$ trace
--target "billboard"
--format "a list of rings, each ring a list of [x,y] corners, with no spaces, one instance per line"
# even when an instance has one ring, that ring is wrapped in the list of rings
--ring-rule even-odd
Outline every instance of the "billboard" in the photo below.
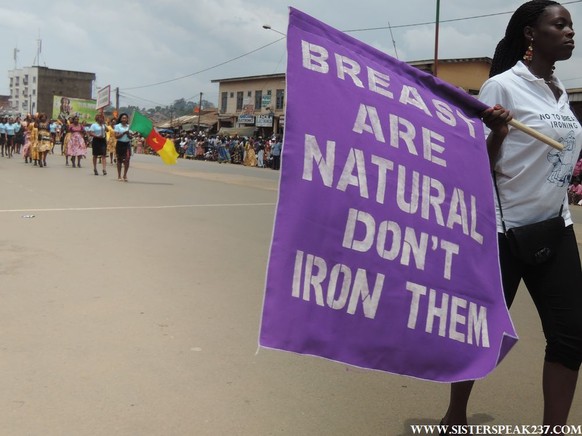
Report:
[[[102,109],[110,105],[110,85],[107,85],[99,90],[98,93],[97,97],[96,108],[97,110]]]
[[[80,122],[91,122],[94,120],[97,113],[96,104],[96,100],[88,99],[82,99],[55,95],[53,98],[53,102],[52,119],[60,119],[61,121],[65,121],[70,117],[74,115],[78,116]]]

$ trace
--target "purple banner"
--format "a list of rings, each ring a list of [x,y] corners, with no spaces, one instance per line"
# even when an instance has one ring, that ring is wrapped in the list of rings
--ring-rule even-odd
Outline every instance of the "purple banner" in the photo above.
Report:
[[[484,109],[483,104],[458,89],[370,47],[292,8],[287,36],[288,46],[286,129],[282,158],[280,193],[268,268],[260,338],[260,346],[323,357],[352,365],[444,382],[481,378],[491,372],[517,340],[503,297],[499,268],[492,186],[482,124],[477,115]]]

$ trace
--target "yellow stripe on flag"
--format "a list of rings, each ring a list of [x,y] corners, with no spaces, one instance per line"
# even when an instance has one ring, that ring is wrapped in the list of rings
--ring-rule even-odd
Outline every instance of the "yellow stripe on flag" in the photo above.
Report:
[[[172,141],[167,138],[163,147],[157,152],[165,164],[169,165],[173,165],[177,163],[178,154]]]

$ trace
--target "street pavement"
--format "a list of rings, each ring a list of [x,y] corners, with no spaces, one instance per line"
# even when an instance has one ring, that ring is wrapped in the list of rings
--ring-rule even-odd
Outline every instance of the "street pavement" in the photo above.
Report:
[[[176,166],[164,166],[156,156],[133,156],[128,183],[119,182],[111,166],[107,176],[95,176],[87,159],[81,168],[66,167],[62,156],[49,155],[47,169],[26,165],[18,155],[12,159],[0,158],[0,415],[0,436],[41,436],[340,435],[411,435],[410,424],[437,424],[444,412],[449,390],[447,385],[352,367],[327,360],[257,347],[267,259],[277,198],[278,171],[214,163],[180,160]],[[521,340],[491,375],[476,385],[469,409],[470,424],[541,424],[541,376],[544,342],[538,317],[525,289],[521,289],[511,313]],[[582,424],[582,395],[578,390],[569,423]],[[573,207],[576,222],[582,223],[582,207]],[[576,225],[577,234],[582,235],[582,225]]]

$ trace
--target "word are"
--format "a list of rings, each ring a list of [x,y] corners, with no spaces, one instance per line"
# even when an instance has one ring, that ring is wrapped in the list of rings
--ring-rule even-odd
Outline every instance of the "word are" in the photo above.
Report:
[[[295,258],[292,291],[292,297],[301,298],[307,302],[314,301],[318,306],[327,307],[337,310],[344,310],[351,315],[355,315],[360,304],[365,317],[371,319],[375,318],[383,288],[385,275],[377,273],[371,290],[367,271],[359,267],[354,273],[351,268],[343,264],[337,264],[328,267],[326,260],[320,257],[297,250]]]
[[[406,282],[406,288],[412,295],[407,327],[416,330],[420,312],[427,315],[424,328],[426,333],[435,334],[455,340],[462,343],[472,344],[486,348],[490,348],[487,317],[487,308],[465,299],[432,289],[427,290],[425,286],[410,282]]]

